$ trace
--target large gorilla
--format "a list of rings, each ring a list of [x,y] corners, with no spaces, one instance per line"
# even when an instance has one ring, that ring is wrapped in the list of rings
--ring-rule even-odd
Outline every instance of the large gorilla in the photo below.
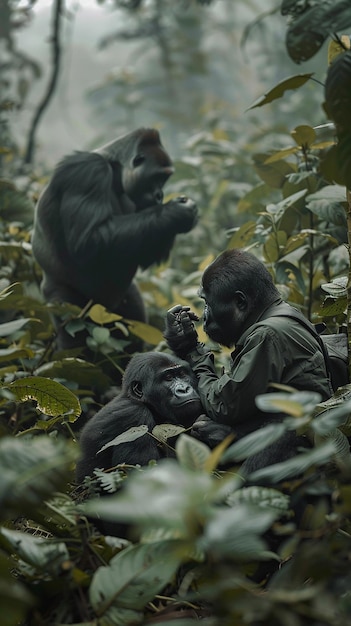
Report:
[[[91,300],[127,318],[144,321],[145,315],[142,299],[133,279],[139,266],[144,268],[167,259],[177,233],[186,233],[196,224],[197,212],[195,202],[182,196],[163,205],[163,186],[174,170],[171,159],[163,147],[157,129],[140,128],[92,152],[78,152],[66,157],[60,162],[37,204],[32,241],[33,253],[43,271],[42,291],[46,300],[76,304],[82,308]],[[68,347],[73,343],[65,332],[59,334],[59,347]]]
[[[151,433],[156,424],[169,423],[190,427],[202,411],[200,400],[197,390],[196,379],[188,363],[170,354],[148,352],[133,356],[126,368],[122,383],[122,391],[120,395],[109,402],[91,418],[83,428],[79,440],[82,456],[77,464],[76,479],[80,484],[86,476],[91,476],[95,468],[108,469],[121,463],[146,465],[152,459],[156,460],[166,455]],[[113,441],[117,436],[133,427],[143,426],[147,427],[145,434],[133,441],[111,445],[100,451],[107,444]]]

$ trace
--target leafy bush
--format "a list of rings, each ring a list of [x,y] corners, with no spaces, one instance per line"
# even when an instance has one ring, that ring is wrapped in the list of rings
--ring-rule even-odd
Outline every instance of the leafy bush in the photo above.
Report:
[[[340,87],[340,78],[349,74],[349,51],[331,73],[325,100],[338,126],[338,149],[332,137],[319,137],[319,129],[306,124],[294,128],[286,139],[286,147],[273,150],[266,129],[246,143],[238,129],[211,124],[188,140],[188,156],[176,164],[177,172],[169,186],[170,196],[185,192],[199,203],[200,221],[194,232],[178,238],[169,263],[139,274],[138,279],[151,318],[148,326],[110,314],[98,306],[83,312],[71,305],[44,305],[39,292],[40,271],[32,256],[29,242],[32,217],[29,195],[35,195],[35,180],[26,195],[9,180],[1,181],[0,356],[2,381],[0,389],[0,577],[1,623],[5,626],[85,625],[188,624],[201,620],[203,626],[243,625],[339,626],[351,621],[350,571],[351,504],[349,443],[351,402],[349,389],[342,389],[334,399],[323,404],[314,394],[269,394],[257,399],[263,411],[278,409],[288,415],[282,423],[268,426],[238,441],[226,440],[213,451],[185,434],[178,436],[175,460],[166,460],[146,468],[121,466],[112,472],[99,471],[81,487],[74,486],[74,467],[80,451],[75,437],[81,421],[104,400],[124,370],[132,337],[142,337],[150,348],[165,349],[161,334],[165,310],[179,301],[200,312],[197,290],[204,267],[225,247],[254,248],[270,269],[285,299],[301,308],[312,320],[325,320],[331,330],[345,322],[347,305],[347,194],[345,188],[349,150],[347,117],[349,97]],[[289,55],[299,61],[314,53],[328,35],[333,8],[326,0],[320,3],[282,2],[282,12],[292,14],[287,41]],[[241,462],[290,429],[305,434],[315,445],[294,458],[245,476],[240,468]],[[87,328],[92,361],[83,360],[80,350],[56,352],[52,315],[58,315],[70,333]],[[310,81],[310,73],[285,79],[252,105],[263,106]],[[104,536],[93,525],[94,518],[121,523],[124,537]],[[347,2],[336,1],[337,25],[349,22]],[[111,337],[111,324],[121,333],[118,339]],[[282,146],[282,130],[277,128],[277,145]],[[342,111],[338,109],[339,88],[342,96]],[[106,492],[106,497],[97,497],[98,487]],[[321,308],[322,289],[328,294]],[[225,363],[225,350],[218,361]]]

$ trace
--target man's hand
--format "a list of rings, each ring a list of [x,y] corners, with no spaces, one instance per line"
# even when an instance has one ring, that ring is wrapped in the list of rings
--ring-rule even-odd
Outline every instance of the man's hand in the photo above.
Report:
[[[164,336],[170,349],[182,359],[198,345],[198,335],[193,322],[199,320],[198,316],[190,310],[190,307],[185,307],[181,305],[176,305],[168,311],[166,316]]]

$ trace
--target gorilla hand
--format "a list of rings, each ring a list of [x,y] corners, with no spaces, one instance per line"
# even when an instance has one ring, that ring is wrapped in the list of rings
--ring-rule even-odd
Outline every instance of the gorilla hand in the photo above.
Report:
[[[198,212],[196,203],[192,200],[184,196],[179,196],[173,201],[169,204],[175,209],[174,214],[174,219],[179,222],[177,226],[177,232],[181,233],[185,233],[191,230],[195,225],[197,221]]]
[[[198,346],[198,335],[193,322],[199,320],[198,316],[191,311],[189,307],[184,307],[181,305],[176,305],[169,310],[166,316],[164,336],[170,349],[179,357],[183,358],[190,352]]]
[[[190,435],[208,445],[212,449],[222,442],[228,435],[233,434],[232,430],[229,426],[215,422],[205,415],[201,415],[194,423],[190,432]]]

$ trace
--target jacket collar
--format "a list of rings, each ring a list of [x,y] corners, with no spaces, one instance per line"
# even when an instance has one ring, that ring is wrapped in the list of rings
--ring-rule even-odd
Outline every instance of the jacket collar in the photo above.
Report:
[[[254,325],[270,317],[273,310],[278,306],[286,303],[280,298],[278,298],[271,303],[262,311],[258,315],[254,322],[244,331],[240,337],[232,354],[241,346],[243,345],[247,337],[250,333]]]

